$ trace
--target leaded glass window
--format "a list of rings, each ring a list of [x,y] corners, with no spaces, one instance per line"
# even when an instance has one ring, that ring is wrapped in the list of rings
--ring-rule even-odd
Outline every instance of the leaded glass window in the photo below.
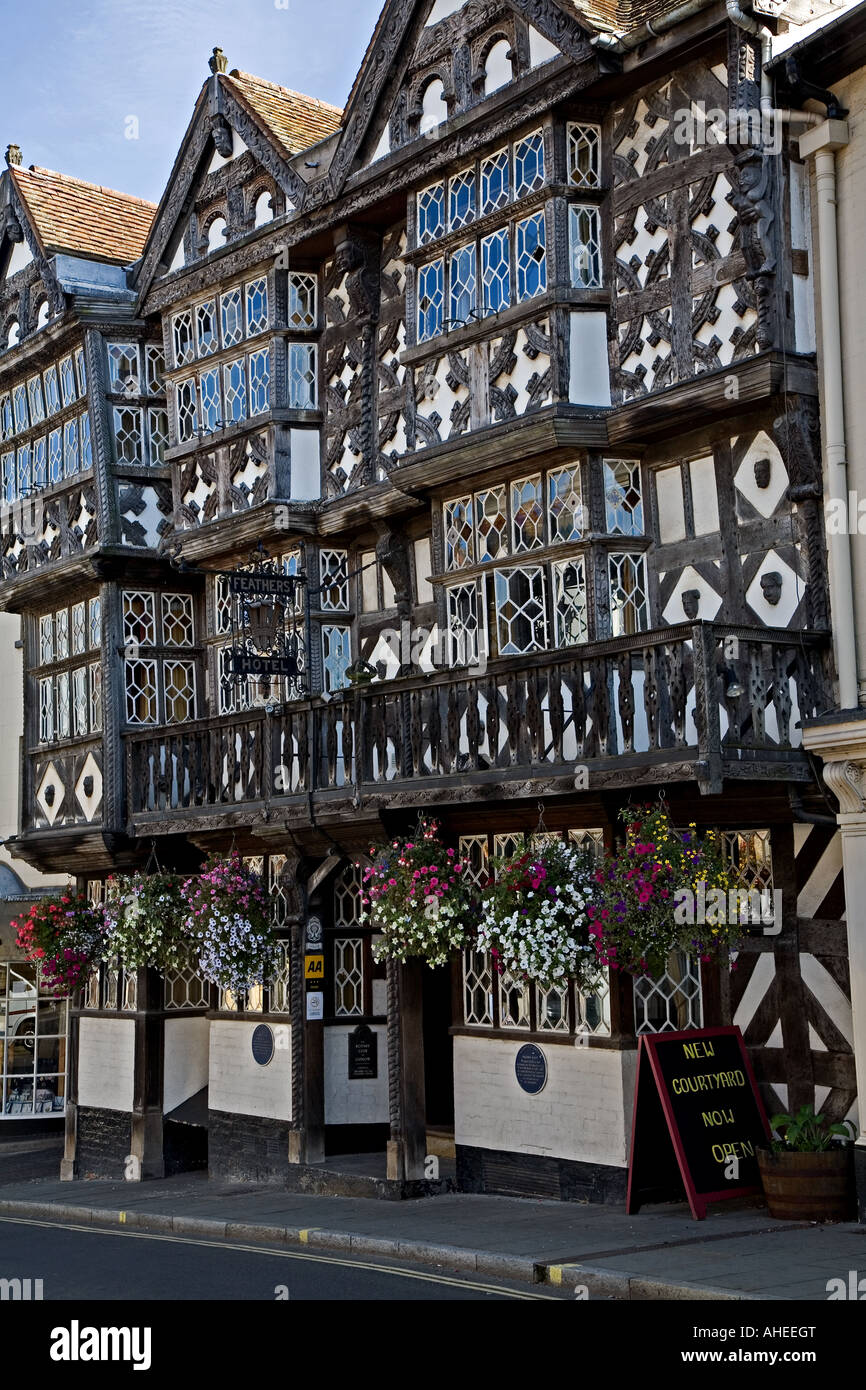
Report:
[[[101,642],[101,601],[99,597],[90,599],[88,616],[89,622],[89,647],[94,648],[99,647]]]
[[[109,374],[109,387],[112,393],[134,395],[139,393],[138,349],[135,343],[109,343],[107,347]]]
[[[54,735],[54,683],[52,677],[39,679],[39,743],[47,743],[53,741]]]
[[[223,294],[220,301],[222,332],[222,347],[230,347],[241,341],[243,337],[243,323],[242,294],[239,286]]]
[[[546,251],[544,213],[538,212],[516,224],[516,257],[517,297],[519,301],[541,294],[547,289]]]
[[[73,669],[72,676],[72,698],[73,732],[76,737],[87,734],[88,730],[89,699],[88,684],[88,667],[80,666]]]
[[[149,438],[150,444],[150,463],[154,466],[161,465],[164,461],[164,455],[168,442],[168,416],[166,410],[150,408],[148,412]]]
[[[11,398],[8,393],[0,398],[0,441],[7,441],[13,436],[14,432]]]
[[[474,562],[473,535],[473,510],[471,497],[453,499],[444,505],[445,570],[460,569]]]
[[[314,344],[296,343],[289,343],[289,406],[295,409],[314,409],[316,401],[316,352]]]
[[[569,560],[557,562],[552,566],[556,646],[569,646],[585,642],[588,638],[588,618],[584,558],[580,556]]]
[[[76,474],[79,470],[80,455],[79,450],[79,435],[77,419],[73,418],[65,423],[64,428],[64,475],[68,477]]]
[[[4,501],[10,505],[16,500],[17,490],[16,458],[14,450],[2,454],[3,486]]]
[[[418,341],[422,342],[439,335],[443,330],[444,307],[444,262],[440,259],[419,268],[417,283],[418,321]]]
[[[89,665],[90,721],[91,731],[99,731],[102,727],[102,671],[100,662],[94,662]]]
[[[210,433],[222,427],[220,390],[219,381],[219,368],[215,367],[209,370],[202,372],[200,380],[201,408],[202,429],[206,433]]]
[[[166,660],[163,665],[165,712],[165,724],[179,724],[195,718],[195,669],[193,661],[173,660]]]
[[[69,656],[69,616],[68,609],[64,608],[55,612],[55,652],[57,660],[63,660]]]
[[[245,371],[245,362],[243,357],[223,365],[223,384],[226,424],[237,423],[246,419],[247,409]]]
[[[15,433],[21,433],[29,427],[29,421],[26,386],[22,383],[13,388],[12,394],[15,422]],[[71,370],[71,359],[67,359],[69,362]]]
[[[606,528],[610,534],[633,535],[642,535],[644,530],[640,470],[640,462],[632,460],[603,460]]]
[[[162,394],[164,390],[165,358],[161,347],[154,345],[148,345],[145,350],[146,354],[146,385],[148,394],[154,395]]]
[[[153,592],[131,591],[124,591],[122,597],[123,637],[124,643],[135,647],[144,646],[152,646],[156,644],[156,621],[155,598]]]
[[[316,301],[317,281],[314,275],[291,272],[288,278],[288,322],[290,327],[312,329],[316,327]]]
[[[609,601],[612,633],[613,637],[627,636],[647,629],[649,625],[644,556],[625,553],[612,553],[608,555],[609,578]]]
[[[572,285],[578,288],[592,288],[602,286],[601,241],[599,210],[596,206],[573,204],[569,210],[569,232]]]
[[[449,180],[449,230],[456,230],[465,226],[474,219],[476,212],[476,193],[474,168],[463,171]]]
[[[549,472],[547,476],[549,532],[551,544],[574,541],[581,539],[584,523],[580,471],[579,464]]]
[[[508,230],[502,228],[483,238],[481,242],[482,266],[483,308],[484,313],[496,313],[509,307],[511,296],[510,251]]]
[[[67,356],[60,361],[60,375],[63,406],[67,406],[73,404],[76,398],[76,388],[72,356]]]
[[[508,203],[510,194],[509,163],[509,153],[507,147],[481,161],[481,213],[485,214],[500,209]]]
[[[45,417],[41,378],[37,375],[28,380],[27,385],[31,424],[41,423]]]
[[[266,277],[261,277],[246,284],[246,326],[248,335],[253,336],[265,331],[268,325],[268,286]]]
[[[195,309],[198,355],[202,357],[207,356],[218,350],[219,346],[218,327],[215,300],[209,300],[198,304]]]
[[[516,481],[511,484],[511,498],[513,533],[513,549],[517,553],[540,548],[544,545],[542,488],[540,474],[533,477]]]
[[[335,993],[334,1011],[336,1016],[347,1016],[360,1015],[364,1013],[363,996],[364,979],[363,964],[363,937],[336,937],[334,941],[335,963],[334,983]]]
[[[33,442],[32,447],[32,482],[35,489],[44,489],[48,480],[47,471],[47,439],[43,436]]]
[[[268,350],[264,349],[251,354],[249,364],[250,414],[255,415],[265,413],[270,407],[269,387],[270,381],[269,354]]]
[[[63,445],[62,432],[59,428],[50,432],[49,437],[49,483],[54,484],[62,481],[63,473]]]
[[[196,385],[195,378],[191,377],[177,383],[175,396],[176,402],[177,425],[179,439],[183,442],[191,439],[195,436],[198,427],[197,418]]]
[[[92,447],[90,421],[89,415],[86,410],[79,418],[81,461],[81,467],[86,470],[92,466]]]
[[[82,348],[77,348],[74,354],[75,365],[78,383],[78,391],[79,397],[83,397],[86,393],[87,387],[87,381],[84,352]]]
[[[49,416],[57,412],[60,408],[60,397],[57,372],[56,366],[49,366],[44,373],[44,388],[46,407],[46,412]]]
[[[346,611],[349,607],[348,574],[348,553],[344,550],[324,550],[320,551],[320,602],[322,610],[331,611]]]
[[[140,465],[144,462],[143,455],[142,413],[140,409],[126,407],[122,408],[114,407],[114,428],[117,462],[132,465]]]
[[[347,670],[351,664],[351,633],[348,627],[329,625],[323,625],[321,630],[322,638],[324,689],[327,694],[343,688],[348,684]]]
[[[48,613],[41,616],[39,621],[40,639],[40,663],[44,665],[54,661],[54,625],[53,614]]]
[[[478,563],[495,560],[501,557],[508,549],[508,531],[505,492],[504,486],[496,486],[475,494],[476,550]]]
[[[538,131],[517,142],[514,147],[514,197],[520,198],[543,186],[545,175],[543,133]]]
[[[448,622],[449,660],[451,667],[460,667],[478,663],[480,629],[477,584],[473,581],[468,583],[449,586],[446,591]]]
[[[459,327],[467,322],[476,305],[476,283],[475,244],[471,243],[458,249],[451,255],[449,263],[449,328]]]
[[[135,724],[157,723],[157,663],[155,659],[127,658],[125,663],[126,709],[127,722]]]
[[[72,605],[72,653],[75,655],[83,653],[86,649],[87,636],[86,629],[86,606],[83,601]]]
[[[58,739],[69,738],[71,726],[70,683],[70,673],[66,671],[58,674],[56,681],[56,735]]]
[[[545,572],[541,566],[526,566],[522,568],[494,571],[498,648],[500,656],[519,655],[547,647],[547,632]]]
[[[194,638],[193,605],[192,596],[187,594],[162,594],[162,619],[163,643],[167,646],[189,646],[193,644]]]
[[[567,129],[567,149],[569,182],[581,188],[599,188],[601,180],[600,164],[601,146],[601,132],[598,126],[579,123],[569,123]]]
[[[193,360],[195,353],[195,345],[193,335],[192,313],[191,309],[187,309],[173,317],[172,324],[172,336],[174,359],[175,366],[182,366]]]
[[[29,445],[19,446],[17,453],[17,479],[18,495],[24,497],[30,492],[31,482],[31,454]]]
[[[445,199],[444,184],[439,183],[422,190],[417,196],[418,242],[421,246],[445,233]]]

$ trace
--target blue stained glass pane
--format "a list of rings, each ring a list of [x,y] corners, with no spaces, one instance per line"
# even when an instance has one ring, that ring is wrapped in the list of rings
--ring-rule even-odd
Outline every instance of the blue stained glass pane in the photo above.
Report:
[[[444,302],[444,264],[441,259],[420,268],[418,275],[418,342],[424,341],[442,333]]]
[[[35,489],[43,489],[47,484],[47,466],[46,439],[43,437],[34,441],[32,448],[32,484]]]

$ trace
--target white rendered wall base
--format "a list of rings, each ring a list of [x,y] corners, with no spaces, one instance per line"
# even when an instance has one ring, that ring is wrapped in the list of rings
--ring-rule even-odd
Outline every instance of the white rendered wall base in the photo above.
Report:
[[[526,1039],[517,1035],[513,1041],[462,1036],[454,1039],[455,1099],[455,1142],[459,1146],[543,1156],[621,1168],[628,1164],[636,1052],[597,1048],[539,1044],[547,1059],[548,1078],[544,1089],[537,1095],[526,1094],[517,1083],[514,1066],[516,1054]]]
[[[288,1121],[292,1114],[291,1081],[291,1026],[271,1024],[274,1035],[275,1051],[270,1063],[264,1066],[257,1063],[252,1056],[251,1039],[257,1023],[243,1020],[214,1021],[210,1023],[208,1106],[210,1110]]]

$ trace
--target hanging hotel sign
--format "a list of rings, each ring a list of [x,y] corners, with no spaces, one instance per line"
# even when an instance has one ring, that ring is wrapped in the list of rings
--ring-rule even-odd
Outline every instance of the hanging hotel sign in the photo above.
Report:
[[[302,669],[302,636],[303,614],[300,598],[305,575],[286,573],[281,562],[268,556],[262,549],[252,557],[248,565],[240,570],[222,573],[231,605],[232,637],[229,659],[229,673],[238,680],[249,677],[267,679],[283,677],[297,681]]]
[[[761,1191],[756,1149],[768,1143],[770,1131],[742,1036],[735,1026],[640,1036],[628,1182],[627,1210],[630,1215],[645,1201],[666,1201],[681,1195],[684,1187],[694,1218],[705,1218],[708,1203]]]

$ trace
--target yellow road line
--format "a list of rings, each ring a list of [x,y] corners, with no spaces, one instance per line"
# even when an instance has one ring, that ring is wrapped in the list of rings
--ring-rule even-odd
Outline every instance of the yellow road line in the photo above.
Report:
[[[217,1238],[211,1240],[128,1229],[121,1230],[95,1225],[80,1225],[1,1215],[0,1222],[76,1232],[186,1244],[214,1249],[234,1250],[280,1258],[322,1263],[354,1269],[360,1269],[495,1294],[522,1300],[560,1301],[548,1294],[518,1291],[494,1285],[432,1273],[392,1267],[358,1259],[344,1259],[333,1256],[297,1252],[241,1243]],[[304,1235],[320,1228],[308,1228]]]

